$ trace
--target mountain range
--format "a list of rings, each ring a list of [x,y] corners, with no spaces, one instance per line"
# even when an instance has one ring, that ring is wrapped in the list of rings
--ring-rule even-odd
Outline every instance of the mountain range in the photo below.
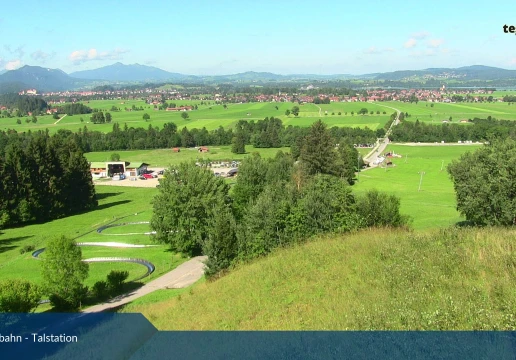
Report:
[[[426,81],[431,80],[446,81],[451,79],[461,82],[486,82],[485,86],[494,86],[493,81],[511,82],[516,87],[516,70],[509,70],[500,68],[478,65],[456,68],[432,68],[421,70],[406,70],[390,72],[359,75],[342,74],[330,75],[300,74],[283,75],[266,72],[255,72],[251,71],[232,75],[200,76],[169,72],[155,67],[137,64],[127,65],[118,62],[114,64],[96,69],[75,72],[68,74],[61,70],[26,65],[18,69],[0,73],[0,93],[18,91],[29,88],[34,88],[40,91],[58,91],[93,88],[93,86],[111,84],[122,85],[142,83],[171,82],[209,84],[234,83],[245,84],[259,83],[263,84],[272,83],[294,83],[314,81],[347,81],[359,79],[365,80],[373,83],[394,81]]]

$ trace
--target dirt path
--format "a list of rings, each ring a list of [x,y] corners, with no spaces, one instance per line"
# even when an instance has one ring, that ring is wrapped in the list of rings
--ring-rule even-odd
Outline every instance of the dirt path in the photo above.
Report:
[[[58,124],[61,120],[67,116],[67,114],[66,114],[63,116],[55,122],[54,121],[54,125]]]
[[[319,116],[322,116],[322,111],[321,107],[317,106],[319,105],[314,105],[319,109]]]
[[[140,288],[128,293],[121,295],[102,304],[96,305],[86,309],[82,312],[86,313],[100,312],[127,304],[136,299],[160,289],[167,289],[184,288],[198,281],[204,275],[204,261],[208,258],[205,256],[199,256],[193,258],[177,267],[173,270],[146,284]]]

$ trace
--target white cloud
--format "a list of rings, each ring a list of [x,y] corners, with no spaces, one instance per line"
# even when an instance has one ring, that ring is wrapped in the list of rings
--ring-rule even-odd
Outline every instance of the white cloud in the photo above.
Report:
[[[412,34],[412,38],[419,39],[423,39],[429,36],[430,34],[429,32],[425,31],[420,31],[422,32],[417,32]]]
[[[371,47],[365,50],[364,49],[364,53],[369,54],[376,54],[380,52],[376,47],[372,46]]]
[[[378,54],[387,52],[391,52],[395,51],[394,48],[389,47],[387,48],[380,49],[374,46],[372,46],[367,49],[364,50],[363,53],[368,54]]]
[[[436,48],[443,44],[444,42],[444,40],[440,39],[432,39],[428,41],[428,46],[431,47]]]
[[[5,69],[8,70],[14,70],[20,67],[21,67],[21,60],[17,59],[18,60],[13,60],[6,63],[5,65]]]
[[[30,55],[33,60],[38,61],[43,63],[47,60],[55,56],[56,54],[55,52],[49,53],[47,53],[39,49],[38,50],[34,52]]]
[[[404,47],[407,48],[413,48],[417,43],[416,39],[413,38],[409,39],[406,43],[405,41]]]
[[[436,55],[434,51],[435,50],[429,49],[428,50],[422,51],[413,51],[409,54],[412,56],[418,58],[423,57],[434,56]]]
[[[88,50],[78,50],[74,51],[69,55],[69,59],[75,64],[79,64],[87,61],[104,60],[117,60],[121,59],[121,55],[128,52],[130,50],[121,49],[117,48],[113,50],[109,51],[99,52],[96,48],[92,48]]]

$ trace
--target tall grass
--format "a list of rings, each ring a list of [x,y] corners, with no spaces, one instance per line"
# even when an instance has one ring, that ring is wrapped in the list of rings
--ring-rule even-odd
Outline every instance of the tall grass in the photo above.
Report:
[[[309,329],[330,330],[368,330],[372,329],[393,330],[467,330],[516,329],[516,251],[516,230],[494,229],[450,229],[421,233],[403,231],[369,230],[346,236],[322,238],[304,245],[276,251],[271,255],[239,268],[216,281],[200,284],[178,297],[150,304],[130,305],[122,311],[141,312],[160,329],[203,330],[213,329],[234,330],[305,330]]]

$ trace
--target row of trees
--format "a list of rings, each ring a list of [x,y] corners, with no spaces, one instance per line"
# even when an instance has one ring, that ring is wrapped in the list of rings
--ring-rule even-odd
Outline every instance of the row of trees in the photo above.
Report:
[[[224,129],[221,125],[218,129],[209,131],[205,128],[199,129],[189,129],[185,127],[179,130],[174,123],[166,123],[162,129],[149,125],[148,129],[142,128],[130,128],[125,124],[123,128],[117,123],[113,123],[113,130],[107,134],[99,131],[91,131],[85,126],[77,132],[62,129],[57,132],[57,136],[63,139],[68,139],[76,143],[83,152],[122,150],[151,149],[177,147],[186,147],[216,145],[231,145],[235,135],[241,136],[245,145],[253,145],[261,148],[293,146],[296,152],[296,144],[308,133],[309,129],[290,125],[286,127],[282,124],[281,120],[271,117],[256,122],[243,120],[239,121],[234,129]],[[371,129],[365,128],[332,127],[329,131],[338,142],[349,142],[355,144],[371,144],[376,141],[377,133]],[[8,141],[10,132],[0,131],[0,152],[4,149]],[[20,134],[19,136],[23,137],[28,135]]]
[[[394,127],[389,137],[390,141],[403,142],[439,142],[443,141],[450,142],[464,141],[468,140],[473,141],[484,141],[491,137],[503,138],[510,137],[516,137],[516,122],[505,120],[498,120],[488,117],[488,119],[483,119],[475,118],[472,120],[473,124],[466,126],[458,124],[444,124],[438,125],[426,124],[417,120],[414,122],[405,121]]]
[[[311,236],[323,233],[341,233],[369,226],[405,226],[409,219],[399,214],[399,199],[373,191],[361,197],[355,196],[351,191],[358,155],[352,146],[334,146],[335,141],[323,122],[318,121],[310,129],[300,150],[299,162],[295,163],[291,155],[279,152],[274,159],[266,160],[255,154],[241,163],[237,180],[231,193],[223,179],[215,177],[209,169],[189,163],[184,163],[170,169],[166,178],[161,181],[158,195],[153,200],[154,209],[151,224],[157,240],[170,245],[173,250],[193,255],[203,253],[208,255],[207,274],[212,276],[238,262],[265,255],[277,247],[301,241]]]
[[[19,134],[13,133],[5,138],[0,156],[0,226],[11,226],[36,221],[47,221],[65,216],[95,207],[97,203],[88,163],[81,150],[72,139],[63,139],[57,135],[51,136],[46,132]]]

